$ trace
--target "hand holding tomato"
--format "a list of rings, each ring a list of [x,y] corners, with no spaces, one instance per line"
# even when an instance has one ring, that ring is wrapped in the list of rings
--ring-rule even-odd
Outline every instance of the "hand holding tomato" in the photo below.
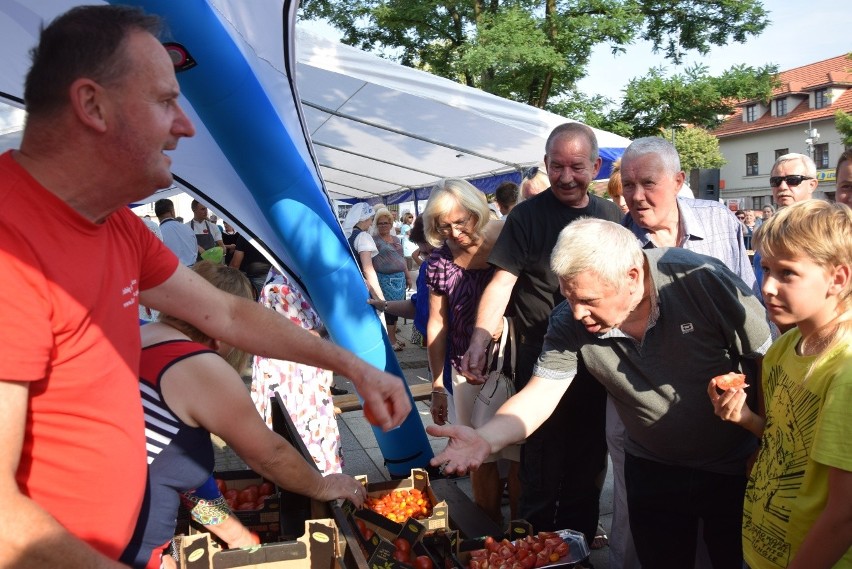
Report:
[[[353,369],[350,377],[358,392],[363,398],[363,407],[365,416],[370,423],[386,431],[399,426],[405,419],[411,410],[411,405],[409,393],[402,379],[361,362],[364,366],[359,366],[361,370]]]
[[[712,378],[708,385],[707,392],[713,406],[715,414],[723,420],[737,424],[751,430],[749,426],[754,422],[756,415],[752,413],[746,402],[747,396],[745,389],[745,376],[738,374],[726,374]],[[719,389],[723,390],[720,394]]]

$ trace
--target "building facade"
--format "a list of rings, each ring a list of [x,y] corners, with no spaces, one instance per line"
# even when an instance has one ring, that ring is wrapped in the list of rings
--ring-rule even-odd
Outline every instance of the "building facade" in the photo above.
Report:
[[[780,86],[775,89],[769,102],[750,100],[738,102],[736,111],[713,132],[719,140],[721,151],[727,162],[721,169],[721,197],[724,202],[748,209],[758,209],[767,204],[774,205],[768,180],[771,168],[777,157],[790,152],[806,154],[813,158],[817,166],[818,187],[813,196],[833,200],[835,188],[835,168],[837,159],[845,148],[835,125],[835,113],[838,109],[852,114],[852,60],[846,55],[836,57],[779,73]]]

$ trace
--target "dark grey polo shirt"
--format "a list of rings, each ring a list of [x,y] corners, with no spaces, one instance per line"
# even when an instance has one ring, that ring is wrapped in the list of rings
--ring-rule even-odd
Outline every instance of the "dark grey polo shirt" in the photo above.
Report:
[[[744,460],[755,449],[756,439],[744,429],[716,418],[706,392],[708,381],[716,375],[742,369],[742,359],[762,357],[772,342],[763,307],[749,287],[719,260],[679,248],[643,250],[649,264],[652,283],[652,314],[643,340],[640,344],[617,329],[604,334],[592,334],[573,318],[570,308],[565,301],[553,310],[543,349],[534,371],[534,376],[558,380],[572,380],[575,374],[578,358],[582,358],[588,369],[609,392],[627,429],[626,453],[656,461],[731,474],[744,473]],[[750,376],[748,383],[755,386],[760,379]]]

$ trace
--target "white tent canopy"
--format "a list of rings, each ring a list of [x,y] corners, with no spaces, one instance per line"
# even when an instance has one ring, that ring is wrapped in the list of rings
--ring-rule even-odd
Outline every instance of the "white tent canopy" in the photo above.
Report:
[[[307,124],[329,196],[336,199],[357,198],[366,199],[429,186],[442,177],[483,178],[521,170],[542,160],[546,137],[554,127],[568,121],[563,117],[388,61],[357,49],[313,35],[296,27],[297,84]],[[629,143],[628,139],[603,131],[595,130],[605,161],[616,158]],[[601,173],[605,178],[609,172],[608,164]]]

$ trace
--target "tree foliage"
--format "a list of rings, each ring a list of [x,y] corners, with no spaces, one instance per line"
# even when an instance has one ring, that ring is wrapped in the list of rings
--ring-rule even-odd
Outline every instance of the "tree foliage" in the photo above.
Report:
[[[719,142],[717,138],[704,129],[696,127],[689,127],[682,129],[674,129],[674,144],[680,157],[682,169],[688,174],[693,168],[719,168],[727,162],[719,149]]]
[[[768,24],[768,15],[760,0],[628,0],[474,0],[470,2],[454,2],[450,0],[306,0],[302,12],[305,19],[324,18],[343,33],[343,42],[504,97],[545,109],[550,100],[568,94],[585,75],[593,48],[600,44],[609,45],[614,52],[624,51],[626,46],[638,39],[649,40],[655,49],[677,64],[688,51],[708,52],[711,46],[745,41],[750,36],[759,34]]]
[[[733,67],[717,77],[710,76],[706,66],[696,65],[679,74],[666,77],[664,68],[652,68],[645,76],[632,79],[627,85],[621,107],[606,115],[602,124],[606,129],[611,125],[631,125],[630,137],[655,136],[664,130],[683,125],[692,125],[708,129],[714,128],[733,112],[735,101],[753,99],[768,101],[773,88],[777,83],[777,66],[771,65],[755,68],[742,65]]]
[[[835,125],[837,130],[841,137],[841,140],[845,147],[852,147],[852,115],[849,114],[841,110],[837,110],[835,114]]]

